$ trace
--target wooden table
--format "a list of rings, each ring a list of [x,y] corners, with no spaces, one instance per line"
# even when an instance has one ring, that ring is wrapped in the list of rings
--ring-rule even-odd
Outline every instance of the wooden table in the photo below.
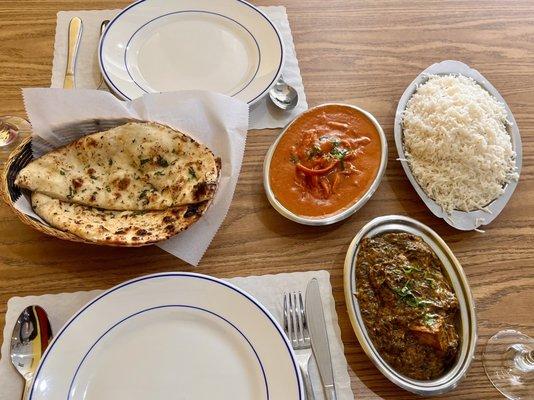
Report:
[[[371,201],[353,217],[335,226],[321,228],[300,226],[285,219],[270,207],[263,192],[261,175],[263,158],[278,130],[250,131],[242,171],[229,214],[198,268],[193,268],[156,247],[133,249],[120,249],[74,244],[45,236],[22,224],[4,203],[0,207],[0,323],[3,327],[7,299],[13,296],[66,292],[108,287],[137,276],[160,271],[185,270],[226,277],[322,269],[330,271],[342,335],[356,398],[408,399],[416,397],[399,389],[382,376],[362,351],[351,328],[345,307],[342,282],[343,261],[350,240],[365,223],[376,216],[390,214],[409,215],[431,226],[445,239],[463,265],[476,300],[480,340],[476,357],[465,381],[447,396],[465,399],[500,398],[486,377],[481,362],[481,352],[488,337],[500,329],[514,327],[534,336],[534,2],[530,0],[505,1],[379,0],[356,1],[342,0],[285,0],[308,100],[310,106],[329,101],[341,101],[359,105],[375,115],[385,130],[390,145],[388,169],[381,185]],[[499,89],[514,113],[523,138],[523,168],[519,185],[508,206],[483,234],[456,231],[430,213],[410,185],[396,158],[393,139],[393,120],[397,102],[405,88],[420,71],[432,63],[446,59],[461,60],[478,69]],[[118,8],[125,5],[127,1],[35,0],[3,0],[0,4],[0,114],[24,115],[20,87],[47,87],[50,81],[56,14],[59,10]],[[276,4],[267,0],[260,0],[260,5]]]

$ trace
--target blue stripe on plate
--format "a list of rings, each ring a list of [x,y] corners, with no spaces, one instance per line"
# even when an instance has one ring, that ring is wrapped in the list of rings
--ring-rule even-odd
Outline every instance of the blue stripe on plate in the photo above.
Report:
[[[284,46],[279,33],[275,26],[263,12],[251,4],[243,0],[234,0],[249,7],[265,19],[273,29],[279,42],[280,48],[280,58],[278,68],[272,80],[262,92],[246,103],[250,104],[256,100],[264,95],[271,87],[278,78],[283,65],[284,55]],[[130,9],[150,0],[139,0],[122,10],[118,15],[114,17],[108,25],[100,41],[98,51],[100,67],[107,83],[114,88],[114,90],[122,95],[126,100],[133,100],[120,90],[110,79],[103,63],[102,48],[109,29],[118,19]]]
[[[242,331],[237,326],[227,319],[220,315],[212,311],[199,307],[189,305],[173,304],[157,306],[145,309],[132,314],[122,319],[113,325],[102,334],[90,347],[78,365],[70,383],[67,395],[67,400],[71,397],[74,382],[82,365],[93,349],[109,332],[124,322],[134,317],[147,312],[167,308],[186,308],[206,312],[224,321],[235,329],[246,341],[253,351],[260,366],[264,380],[267,399],[270,399],[267,378],[263,365],[256,350],[250,341]]]
[[[299,400],[303,400],[303,390],[298,369],[292,354],[292,350],[286,337],[277,323],[265,308],[251,296],[246,292],[231,284],[215,278],[204,275],[192,273],[161,273],[163,274],[150,275],[132,280],[119,285],[105,292],[84,306],[78,313],[73,316],[59,332],[47,349],[37,369],[29,395],[29,400],[33,399],[35,385],[44,366],[49,355],[63,334],[76,319],[95,303],[103,298],[116,291],[127,286],[146,280],[170,277],[190,278],[201,279],[222,285],[232,290],[246,298],[258,308],[272,323],[279,335],[289,354],[294,370],[297,383],[297,388],[299,395]]]

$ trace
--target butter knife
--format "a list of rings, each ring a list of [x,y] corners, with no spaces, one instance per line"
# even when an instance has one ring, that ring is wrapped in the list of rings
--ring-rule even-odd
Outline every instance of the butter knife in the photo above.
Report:
[[[83,27],[82,20],[78,17],[73,17],[69,23],[68,38],[68,44],[67,63],[66,70],[63,87],[66,89],[71,89],[75,88],[75,69],[76,61],[79,45],[81,38]]]
[[[322,383],[326,399],[329,400],[335,400],[337,399],[334,381],[332,362],[327,332],[322,301],[320,295],[318,280],[314,278],[308,284],[305,297],[306,307],[306,315],[309,332],[311,340],[312,349],[315,357]]]

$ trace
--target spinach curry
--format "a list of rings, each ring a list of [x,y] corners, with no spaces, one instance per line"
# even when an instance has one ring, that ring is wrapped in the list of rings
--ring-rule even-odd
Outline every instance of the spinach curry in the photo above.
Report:
[[[362,240],[358,254],[356,270],[357,278],[357,297],[362,316],[369,335],[375,347],[385,361],[398,372],[412,379],[423,380],[436,379],[445,373],[455,361],[459,348],[459,335],[455,322],[458,311],[458,301],[449,282],[442,272],[443,265],[431,248],[419,237],[405,233],[387,233],[375,237]]]

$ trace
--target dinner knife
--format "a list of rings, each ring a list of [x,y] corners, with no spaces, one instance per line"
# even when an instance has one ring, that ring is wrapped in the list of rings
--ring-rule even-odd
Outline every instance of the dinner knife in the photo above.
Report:
[[[306,291],[305,302],[307,323],[311,341],[312,349],[316,360],[324,391],[327,400],[336,400],[337,397],[334,383],[332,362],[322,302],[320,295],[318,280],[314,278],[308,284]]]
[[[76,61],[79,45],[81,38],[83,27],[82,20],[78,17],[73,17],[69,23],[68,38],[68,44],[67,63],[66,70],[63,87],[66,89],[71,89],[75,88],[75,69]]]

